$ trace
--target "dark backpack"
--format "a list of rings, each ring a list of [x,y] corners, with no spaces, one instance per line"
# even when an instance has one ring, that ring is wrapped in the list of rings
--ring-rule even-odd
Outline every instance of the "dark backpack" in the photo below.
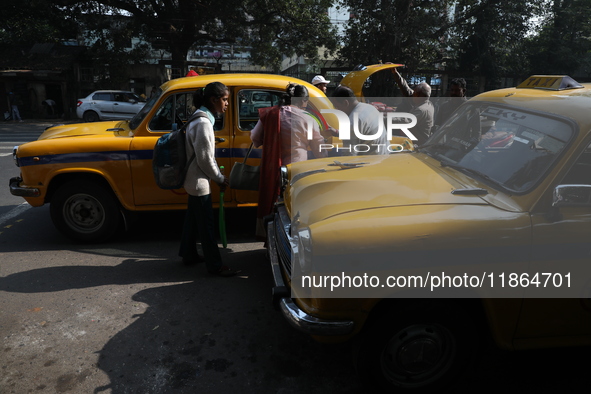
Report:
[[[188,167],[195,157],[195,152],[187,162],[186,149],[186,136],[185,130],[192,121],[200,117],[207,117],[204,111],[196,111],[179,130],[173,130],[172,132],[162,135],[157,141],[154,148],[152,165],[155,182],[161,189],[178,189],[183,187]]]

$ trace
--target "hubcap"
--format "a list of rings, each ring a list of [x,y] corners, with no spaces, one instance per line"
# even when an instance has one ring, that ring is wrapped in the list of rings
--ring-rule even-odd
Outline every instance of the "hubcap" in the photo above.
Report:
[[[443,376],[450,368],[453,363],[456,352],[456,342],[447,328],[437,325],[428,325],[421,324],[406,327],[393,335],[386,345],[381,355],[381,365],[384,376],[395,385],[400,387],[417,388],[430,384]]]
[[[105,219],[105,214],[104,209],[99,200],[87,194],[76,194],[68,198],[64,205],[63,209],[64,219],[68,226],[74,229],[78,232],[89,233],[95,232],[103,226]]]

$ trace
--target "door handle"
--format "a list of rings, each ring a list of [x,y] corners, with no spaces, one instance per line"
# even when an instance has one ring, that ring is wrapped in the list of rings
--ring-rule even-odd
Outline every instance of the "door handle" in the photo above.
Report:
[[[217,137],[215,137],[215,141],[218,142],[225,142],[225,138]]]

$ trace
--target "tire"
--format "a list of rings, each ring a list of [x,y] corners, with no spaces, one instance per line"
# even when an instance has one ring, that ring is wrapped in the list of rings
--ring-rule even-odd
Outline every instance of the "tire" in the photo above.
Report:
[[[432,300],[414,303],[405,307],[388,308],[365,332],[355,349],[355,363],[361,379],[375,392],[418,393],[426,393],[439,392],[451,383],[458,374],[474,359],[478,349],[478,338],[475,325],[470,317],[457,306]]]
[[[96,122],[100,120],[100,118],[98,114],[96,112],[92,111],[86,111],[83,115],[83,120],[86,122]]]
[[[72,240],[87,242],[101,242],[113,236],[119,228],[122,221],[122,217],[119,204],[115,197],[110,190],[89,181],[71,181],[59,187],[52,196],[50,207],[51,218],[57,229]]]

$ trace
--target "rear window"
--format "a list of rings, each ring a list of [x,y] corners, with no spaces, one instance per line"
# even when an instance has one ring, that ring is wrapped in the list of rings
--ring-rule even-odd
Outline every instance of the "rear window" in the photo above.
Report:
[[[101,92],[99,93],[95,93],[92,98],[94,100],[112,101],[110,93]]]

